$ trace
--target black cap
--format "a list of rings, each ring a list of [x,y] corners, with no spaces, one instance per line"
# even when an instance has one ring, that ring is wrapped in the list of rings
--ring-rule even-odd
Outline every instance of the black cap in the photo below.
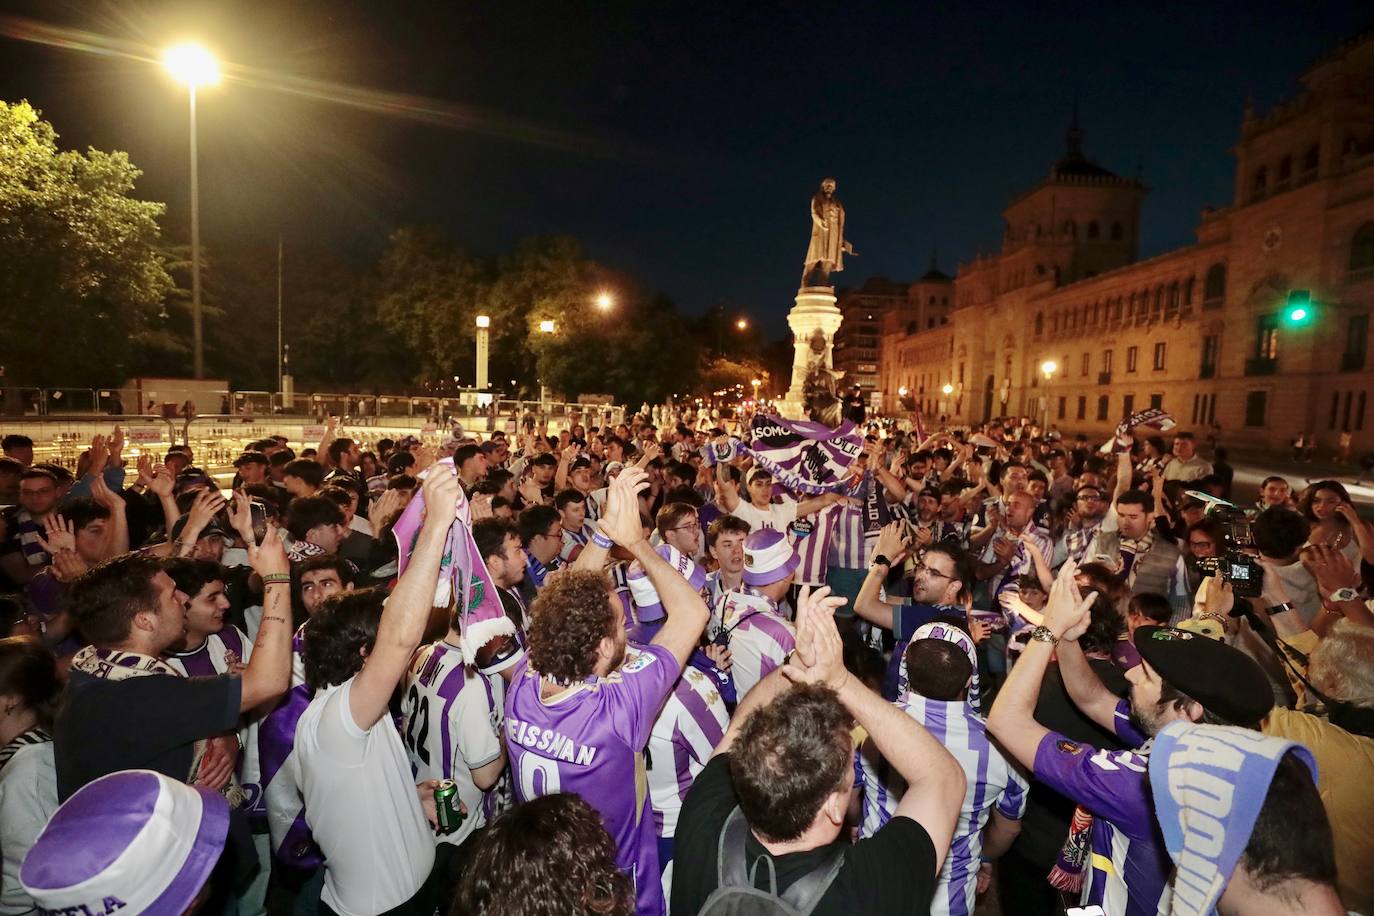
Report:
[[[260,464],[264,466],[270,465],[269,457],[260,451],[251,451],[246,451],[235,460],[233,464],[236,467],[251,463]]]
[[[1136,649],[1163,680],[1230,724],[1240,726],[1254,726],[1266,717],[1274,706],[1274,694],[1267,677],[1255,661],[1240,650],[1197,633],[1173,627],[1142,626],[1135,631],[1133,639]]]

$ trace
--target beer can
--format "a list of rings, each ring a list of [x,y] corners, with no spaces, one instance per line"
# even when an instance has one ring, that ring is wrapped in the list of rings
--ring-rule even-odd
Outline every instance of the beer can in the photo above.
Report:
[[[434,795],[438,833],[446,835],[457,831],[465,819],[465,815],[458,797],[456,783],[452,780],[442,780],[436,788]]]

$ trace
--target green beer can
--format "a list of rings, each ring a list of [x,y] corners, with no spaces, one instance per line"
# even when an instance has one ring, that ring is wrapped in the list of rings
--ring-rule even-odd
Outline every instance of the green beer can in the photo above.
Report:
[[[442,780],[436,789],[434,795],[438,833],[446,835],[456,832],[461,826],[465,819],[465,815],[458,797],[456,783],[451,780]]]

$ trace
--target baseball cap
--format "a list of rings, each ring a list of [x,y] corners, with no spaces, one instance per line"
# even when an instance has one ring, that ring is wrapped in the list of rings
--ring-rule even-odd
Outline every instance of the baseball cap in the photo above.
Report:
[[[125,912],[159,916],[179,916],[186,911],[206,883],[224,848],[229,826],[229,805],[225,798],[211,789],[186,785],[146,769],[111,773],[82,787],[55,811],[26,856],[19,870],[20,883],[43,911],[105,913],[116,900]]]
[[[1256,662],[1240,650],[1190,630],[1149,625],[1140,627],[1134,633],[1133,642],[1141,657],[1151,665],[1163,680],[1199,703],[1207,710],[1235,725],[1248,726],[1256,724],[1268,715],[1274,705],[1274,695],[1266,676]]]
[[[587,469],[591,467],[592,463],[589,457],[585,455],[579,455],[570,463],[569,472],[575,471],[581,469]]]
[[[783,532],[768,528],[752,531],[746,538],[744,546],[745,560],[743,580],[746,585],[761,586],[772,584],[792,576],[800,562]]]
[[[659,595],[641,564],[636,560],[627,569],[627,580],[638,622],[643,623],[659,620],[666,616]],[[654,550],[698,592],[706,586],[706,572],[690,558],[671,545],[661,544]]]
[[[750,469],[746,477],[746,484],[752,483],[757,477],[763,476],[772,479],[773,475],[768,469],[759,466]]]

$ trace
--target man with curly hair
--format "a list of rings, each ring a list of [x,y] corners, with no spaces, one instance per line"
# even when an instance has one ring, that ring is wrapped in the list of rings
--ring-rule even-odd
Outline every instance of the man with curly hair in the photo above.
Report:
[[[698,592],[647,543],[640,521],[638,494],[649,485],[646,472],[628,467],[611,484],[601,528],[607,534],[587,544],[575,567],[550,577],[532,606],[527,660],[517,665],[506,699],[506,738],[517,799],[522,802],[560,792],[577,793],[597,808],[617,845],[617,865],[634,880],[637,913],[653,915],[665,912],[659,874],[654,823],[647,796],[643,755],[656,718],[701,636],[709,614]],[[612,540],[639,561],[660,598],[668,618],[650,644],[626,663],[626,627],[623,606],[613,595],[602,569]]]

